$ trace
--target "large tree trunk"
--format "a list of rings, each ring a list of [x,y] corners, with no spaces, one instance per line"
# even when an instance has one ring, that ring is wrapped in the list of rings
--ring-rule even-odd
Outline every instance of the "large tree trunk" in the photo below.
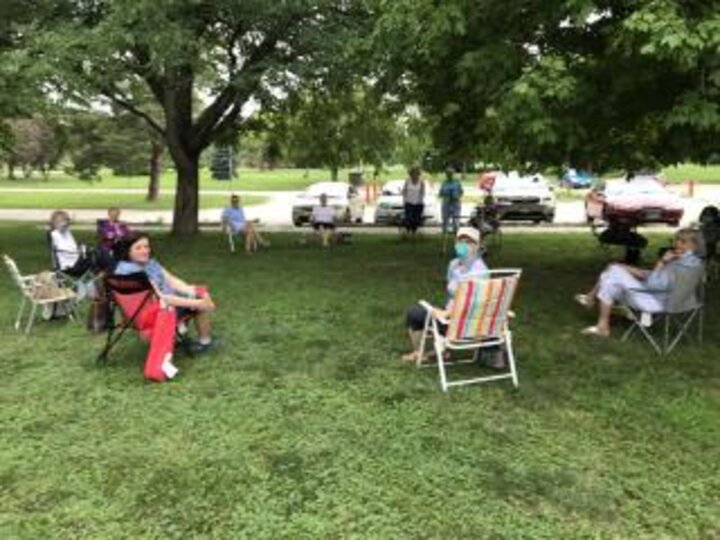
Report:
[[[332,166],[330,170],[331,172],[331,179],[333,182],[338,181],[339,172],[339,168],[336,166]]]
[[[182,164],[176,162],[177,174],[177,182],[173,221],[172,232],[177,235],[186,236],[196,234],[199,229],[199,156],[195,156],[194,159],[183,160]]]
[[[160,181],[161,156],[163,148],[161,144],[156,141],[152,141],[151,144],[150,171],[150,177],[146,199],[149,201],[156,201],[159,195]]]
[[[199,230],[199,157],[205,141],[194,142],[192,103],[193,74],[190,66],[181,66],[172,71],[168,85],[165,89],[164,104],[166,123],[166,142],[177,171],[177,181],[172,230],[173,234],[181,236],[195,235]]]

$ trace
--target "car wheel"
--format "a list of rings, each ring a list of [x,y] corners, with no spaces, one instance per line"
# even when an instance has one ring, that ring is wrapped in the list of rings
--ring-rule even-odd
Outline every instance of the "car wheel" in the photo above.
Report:
[[[294,221],[293,222],[294,226],[299,227],[301,227],[303,222],[302,221],[302,220],[296,218],[292,220]]]
[[[548,223],[553,223],[555,218],[555,214],[550,214],[546,216],[545,221]]]

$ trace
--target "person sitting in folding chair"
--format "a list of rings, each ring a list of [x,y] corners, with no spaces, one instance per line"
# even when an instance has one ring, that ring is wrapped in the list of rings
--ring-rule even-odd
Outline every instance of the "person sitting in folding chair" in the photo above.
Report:
[[[194,318],[198,336],[195,352],[204,352],[210,349],[212,345],[210,313],[215,310],[215,305],[207,289],[203,286],[191,285],[182,280],[168,271],[153,258],[149,236],[142,233],[134,233],[116,245],[115,253],[119,260],[115,269],[115,275],[128,275],[140,273],[146,274],[149,280],[156,290],[159,299],[169,306],[174,306],[178,312],[178,320],[183,319],[185,314],[192,313]]]
[[[314,230],[318,232],[321,236],[322,244],[323,247],[329,247],[332,242],[336,239],[335,228],[335,209],[327,205],[327,195],[323,193],[319,198],[320,205],[313,207],[310,219]]]
[[[80,278],[93,270],[93,263],[90,252],[86,246],[77,243],[70,229],[71,222],[68,213],[62,210],[56,210],[51,214],[50,223],[49,241],[54,269],[73,278]]]
[[[698,231],[690,229],[681,229],[675,235],[672,249],[666,251],[652,270],[644,269],[620,263],[615,263],[608,266],[592,289],[585,294],[579,294],[575,296],[576,301],[587,308],[592,308],[599,302],[599,316],[596,325],[585,328],[583,334],[604,337],[610,337],[612,306],[626,299],[636,309],[649,312],[658,312],[662,311],[672,285],[671,278],[673,271],[678,268],[695,269],[702,269],[704,264],[702,258],[703,252],[702,239]]]
[[[222,213],[221,220],[223,233],[228,235],[228,239],[231,251],[235,252],[234,237],[240,235],[244,235],[245,239],[245,250],[249,253],[257,251],[259,247],[268,247],[269,243],[263,238],[255,226],[253,222],[246,219],[239,195],[233,194],[230,199],[230,206],[225,208]]]
[[[456,256],[449,264],[447,272],[447,298],[444,308],[433,308],[436,314],[445,320],[452,309],[453,298],[457,288],[461,282],[470,279],[484,277],[488,272],[488,268],[480,254],[480,234],[478,230],[472,227],[461,227],[456,234],[455,252]],[[418,352],[428,313],[426,307],[420,304],[415,304],[407,311],[406,322],[413,352],[403,355],[402,360],[416,362],[418,359]],[[441,331],[446,330],[442,326]]]

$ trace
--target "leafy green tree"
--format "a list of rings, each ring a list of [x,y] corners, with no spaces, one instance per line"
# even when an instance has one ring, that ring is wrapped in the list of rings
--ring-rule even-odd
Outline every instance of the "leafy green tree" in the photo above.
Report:
[[[326,83],[302,93],[292,105],[286,124],[281,127],[287,135],[288,156],[296,165],[306,167],[325,167],[329,169],[332,180],[337,180],[340,168],[353,165],[372,164],[377,171],[393,154],[397,132],[396,118],[383,102],[383,98],[370,85],[354,84],[350,78],[330,84]]]
[[[4,126],[9,136],[0,148],[0,156],[8,164],[8,175],[10,179],[15,179],[14,171],[16,167],[20,167],[25,177],[30,177],[34,171],[40,171],[47,181],[49,171],[57,164],[63,153],[65,138],[62,128],[58,123],[40,118],[21,118],[4,121]]]
[[[354,2],[346,0],[289,0],[278,2],[263,0],[216,0],[212,2],[193,0],[48,0],[53,9],[40,12],[26,36],[26,47],[47,62],[46,76],[65,97],[86,102],[100,97],[144,119],[165,141],[178,175],[173,227],[175,234],[192,234],[198,230],[198,165],[201,153],[224,132],[235,129],[244,120],[243,107],[253,98],[260,102],[276,100],[279,87],[291,91],[296,81],[332,56],[333,49],[342,46],[348,33],[354,29],[351,21],[363,15]],[[155,118],[134,99],[136,86],[146,89],[163,111],[162,119]],[[206,105],[200,111],[194,107],[198,95]]]
[[[430,0],[377,1],[378,18],[372,41],[380,78],[407,103],[415,103],[433,127],[433,143],[447,157],[454,160],[478,159],[522,167],[538,167],[568,162],[602,169],[674,162],[687,159],[706,160],[716,148],[720,113],[718,98],[718,32],[720,1],[655,0],[635,2],[616,0],[484,0],[475,2],[448,0],[439,4]]]

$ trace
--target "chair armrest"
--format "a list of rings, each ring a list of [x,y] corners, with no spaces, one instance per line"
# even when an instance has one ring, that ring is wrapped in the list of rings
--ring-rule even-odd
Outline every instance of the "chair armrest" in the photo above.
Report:
[[[431,304],[424,300],[421,300],[417,303],[424,308],[429,312],[431,317],[439,322],[446,325],[450,322],[446,319],[435,315],[435,309]]]
[[[666,293],[671,290],[668,288],[656,288],[652,289],[644,288],[641,289],[637,288],[629,288],[625,291],[640,294]]]

